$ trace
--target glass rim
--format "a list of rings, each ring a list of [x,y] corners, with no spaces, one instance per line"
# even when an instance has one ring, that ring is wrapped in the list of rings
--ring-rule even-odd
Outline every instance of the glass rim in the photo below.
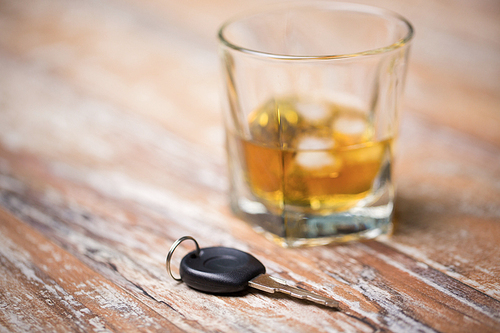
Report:
[[[393,50],[402,48],[412,40],[414,33],[414,29],[411,23],[404,17],[396,12],[378,7],[363,4],[331,1],[326,1],[307,1],[289,2],[271,5],[265,7],[258,10],[248,11],[229,19],[219,28],[217,36],[220,43],[229,48],[239,52],[264,58],[283,60],[324,60],[341,59],[380,54],[389,52]],[[314,8],[321,8],[332,11],[346,11],[371,14],[376,16],[395,19],[404,24],[407,28],[407,32],[404,37],[389,45],[363,51],[352,53],[325,55],[294,55],[278,54],[261,51],[241,46],[231,42],[224,37],[224,32],[230,25],[248,17],[282,9],[296,9],[301,7]]]

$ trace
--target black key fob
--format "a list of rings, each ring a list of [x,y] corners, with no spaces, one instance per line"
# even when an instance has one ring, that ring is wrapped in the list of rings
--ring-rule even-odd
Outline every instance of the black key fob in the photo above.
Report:
[[[263,264],[253,256],[245,252],[236,249],[224,247],[210,247],[201,249],[198,256],[196,250],[189,253],[182,259],[179,270],[182,281],[192,288],[198,290],[210,293],[231,293],[241,291],[248,287],[248,282],[260,274],[264,274],[266,270]]]

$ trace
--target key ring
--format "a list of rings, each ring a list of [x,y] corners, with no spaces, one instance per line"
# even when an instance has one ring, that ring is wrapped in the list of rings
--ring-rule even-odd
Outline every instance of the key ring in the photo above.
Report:
[[[166,260],[166,269],[172,278],[177,281],[183,281],[181,280],[183,279],[174,277],[171,271],[171,267],[170,264],[172,256],[175,250],[183,241],[187,240],[191,240],[195,243],[196,247],[196,255],[199,256],[200,254],[200,250],[199,246],[197,242],[193,237],[189,236],[183,236],[175,241],[171,247],[168,253]]]

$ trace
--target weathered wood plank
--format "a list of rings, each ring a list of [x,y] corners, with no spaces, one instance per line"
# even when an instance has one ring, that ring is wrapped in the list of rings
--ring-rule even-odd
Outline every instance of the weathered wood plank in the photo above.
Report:
[[[497,244],[500,236],[500,149],[451,129],[443,128],[414,117],[408,117],[402,131],[402,147],[396,167],[396,180],[399,190],[396,204],[397,218],[397,229],[389,244],[401,251],[459,280],[500,300],[500,248]]]
[[[305,249],[282,249],[263,238],[230,214],[227,205],[222,129],[217,96],[218,84],[215,30],[227,16],[266,1],[117,1],[0,1],[0,203],[28,225],[1,211],[0,324],[8,330],[132,330],[139,327],[147,331],[178,328],[189,331],[352,331],[468,331],[494,332],[499,330],[500,270],[500,210],[500,114],[497,109],[500,104],[500,2],[492,0],[447,2],[429,0],[419,2],[383,0],[377,5],[393,9],[408,17],[417,27],[407,94],[408,113],[404,120],[396,175],[399,186],[396,234],[387,241]],[[271,273],[342,302],[344,309],[338,312],[281,296],[257,292],[221,297],[198,293],[170,279],[163,268],[165,254],[173,240],[186,234],[194,235],[203,246],[225,245],[251,252],[263,261]],[[183,244],[174,258],[174,267],[189,246]]]
[[[66,87],[66,80],[73,78],[58,73],[72,69],[64,66],[50,52],[46,55],[35,54],[34,58],[49,64],[40,68],[34,65],[24,65],[4,55],[2,65],[4,96],[4,112],[1,124],[3,141],[12,148],[27,149],[57,160],[91,166],[103,166],[107,170],[126,167],[126,174],[156,182],[161,187],[172,187],[183,191],[192,179],[192,171],[200,172],[199,177],[211,186],[225,183],[224,175],[218,169],[223,167],[223,161],[220,154],[210,168],[190,168],[196,158],[207,159],[209,155],[192,154],[193,158],[183,163],[184,158],[176,158],[184,153],[184,148],[174,149],[180,144],[164,129],[177,128],[187,120],[178,117],[172,118],[170,127],[156,127],[139,116],[120,116],[126,109],[98,98],[89,98]],[[466,137],[449,133],[439,136],[424,125],[417,128],[410,124],[403,129],[400,170],[410,177],[399,177],[401,205],[408,213],[402,213],[407,225],[417,225],[422,219],[410,223],[414,209],[409,210],[415,200],[415,190],[430,191],[432,182],[427,177],[434,174],[434,179],[442,179],[450,169],[457,170],[470,161],[466,178],[476,180],[474,187],[470,187],[471,183],[462,184],[470,189],[455,201],[441,204],[447,213],[455,209],[464,210],[468,204],[472,210],[484,210],[489,222],[498,218],[498,191],[495,184],[484,180],[500,178],[494,169],[500,162],[493,156],[499,156],[495,149],[482,146],[476,154],[475,143],[470,143]],[[444,190],[456,182],[444,180],[442,188],[434,188],[437,192],[426,194],[417,204],[422,207],[420,211],[430,210],[429,214],[435,215],[436,203],[429,209],[425,202],[454,198],[447,193],[462,193],[460,186]],[[473,257],[462,258],[472,264],[489,258],[476,251],[468,251]],[[459,230],[454,224],[449,224],[442,234],[448,232],[450,240],[456,238]],[[77,48],[79,44],[69,37],[64,38],[57,34],[57,44],[69,42],[69,47]],[[441,249],[433,251],[434,246],[426,245],[424,252],[435,254],[444,253]],[[465,159],[462,154],[475,154],[481,164]],[[455,265],[447,260],[433,266],[448,267]],[[47,112],[33,112],[39,105],[46,105]],[[51,23],[60,34],[69,34],[55,23]],[[221,145],[210,144],[212,151],[221,152]],[[49,15],[46,10],[40,13],[32,8],[31,15]],[[443,160],[443,156],[453,154],[453,149],[463,152]],[[83,59],[77,58],[70,61],[76,68]],[[485,262],[482,269],[488,272],[492,262]],[[494,265],[491,276],[497,276],[498,265]],[[208,142],[206,136],[199,136],[196,141]],[[36,19],[34,25],[27,33],[37,31]],[[82,25],[88,29],[94,28],[90,22]],[[414,237],[403,238],[414,245]],[[181,163],[180,167],[172,169],[172,163]],[[81,78],[72,83],[81,87]],[[424,243],[440,244],[435,239]],[[416,255],[422,257],[429,256],[419,251]],[[94,14],[95,8],[83,6]],[[418,118],[409,118],[408,122],[419,121]],[[143,156],[140,161],[129,156]],[[196,185],[188,190],[197,193]],[[167,177],[170,169],[175,177]],[[471,269],[471,274],[484,274],[475,271]],[[476,199],[481,198],[481,202],[471,203]],[[491,190],[486,190],[478,186],[486,186]],[[197,149],[186,145],[187,150]],[[28,15],[21,10],[18,15]],[[126,72],[126,67],[116,73]],[[21,41],[34,39],[23,37]],[[140,162],[147,160],[148,166]],[[16,15],[9,15],[11,21]],[[496,224],[490,224],[497,231]],[[25,17],[19,22],[27,22]],[[33,119],[29,123],[23,119]],[[425,233],[431,238],[433,233]],[[481,288],[482,282],[475,287]],[[55,70],[55,78],[51,78]],[[66,112],[74,109],[74,113]],[[106,176],[104,171],[100,177]],[[404,243],[398,248],[403,249]],[[468,146],[467,150],[461,147]]]
[[[198,202],[207,204],[213,210],[227,210],[225,193],[226,183],[224,161],[220,156],[202,152],[197,146],[176,137],[162,127],[156,126],[141,117],[121,112],[119,108],[68,89],[62,80],[32,66],[23,64],[0,52],[1,83],[4,91],[3,108],[0,136],[10,150],[31,152],[49,162],[48,170],[28,181],[34,187],[38,182],[45,189],[44,178],[49,174],[63,182],[67,180],[85,183],[107,196],[122,193],[126,200],[137,200],[149,204],[153,203],[172,214],[179,223],[194,214],[199,214]],[[396,169],[396,178],[399,185],[398,208],[400,224],[391,244],[408,254],[480,290],[498,298],[500,269],[496,258],[500,255],[498,246],[500,189],[497,182],[489,180],[499,179],[500,152],[495,147],[470,138],[452,130],[442,129],[420,118],[408,115],[402,129],[401,150]],[[30,162],[20,158],[11,169],[31,168]],[[189,197],[192,204],[187,207],[176,204],[181,196]],[[52,91],[66,96],[60,101]],[[97,203],[88,210],[102,210]],[[482,228],[476,228],[478,219],[484,222]],[[37,105],[45,105],[45,111],[40,113]],[[28,89],[23,89],[22,82],[28,82]],[[491,254],[485,257],[483,250]]]
[[[174,332],[182,332],[176,326],[149,308],[84,265],[77,259],[64,250],[0,208],[0,290],[0,300],[1,304],[0,325],[12,332],[88,332],[111,332],[136,331],[147,332],[167,330]]]
[[[126,289],[158,313],[167,316],[164,311],[170,309],[159,301],[167,303],[189,321],[195,322],[209,330],[216,329],[246,331],[252,327],[264,329],[269,326],[278,331],[323,330],[319,327],[326,327],[356,331],[377,328],[383,330],[465,331],[476,330],[495,332],[500,324],[500,302],[388,247],[375,242],[342,246],[291,250],[281,248],[255,235],[251,229],[241,222],[233,219],[231,228],[233,236],[224,232],[225,225],[219,221],[228,219],[224,212],[213,212],[209,204],[197,203],[199,210],[197,216],[190,216],[183,212],[184,220],[170,219],[173,206],[159,211],[157,202],[143,199],[135,200],[126,193],[110,197],[108,193],[79,180],[61,181],[55,177],[47,181],[51,185],[50,196],[28,190],[3,191],[1,203],[43,232],[109,280]],[[336,298],[342,302],[345,311],[340,313],[283,297],[253,292],[237,297],[220,297],[199,293],[176,283],[167,276],[163,265],[166,252],[176,234],[193,234],[201,244],[234,246],[251,252],[261,258],[270,272],[295,283],[305,281],[302,286]],[[91,211],[98,201],[107,206],[97,215]],[[190,198],[181,196],[175,205],[186,205]],[[30,172],[45,173],[41,164],[39,171],[31,167]],[[59,192],[70,194],[71,204]],[[180,254],[174,258],[174,266],[179,264]],[[265,316],[272,318],[272,322],[261,320]],[[122,186],[131,180],[122,178]]]
[[[19,214],[63,244],[84,261],[90,256],[92,260],[86,262],[111,280],[130,290],[158,312],[162,310],[155,300],[162,299],[164,290],[172,288],[156,286],[158,278],[169,281],[160,265],[166,250],[165,240],[171,242],[180,235],[190,233],[201,239],[220,242],[232,246],[241,246],[241,240],[246,239],[252,252],[261,254],[265,257],[280,251],[254,235],[237,221],[228,218],[224,190],[205,178],[191,177],[185,170],[188,166],[203,175],[218,175],[217,180],[223,177],[217,170],[222,162],[212,161],[185,141],[180,141],[162,130],[157,130],[164,143],[160,149],[146,148],[154,144],[141,137],[131,137],[122,142],[123,146],[138,145],[135,156],[140,156],[139,161],[166,161],[157,165],[142,164],[142,168],[126,165],[121,167],[123,172],[113,171],[114,163],[101,158],[94,158],[100,164],[94,164],[82,158],[90,152],[83,149],[73,156],[52,150],[54,146],[61,148],[69,140],[49,122],[40,122],[30,129],[63,135],[56,140],[63,142],[57,145],[54,139],[36,148],[37,140],[27,137],[20,139],[20,146],[11,146],[17,153],[2,152],[4,168],[21,180],[16,182],[4,177],[4,187],[14,189],[18,186],[32,195],[23,195],[16,200],[8,196],[3,204]],[[365,300],[350,318],[361,318],[367,314],[358,314],[365,308],[372,309],[371,316],[378,319],[361,324],[351,321],[346,327],[385,327],[382,318],[387,314],[380,314],[358,290],[354,299],[346,298],[349,305]],[[204,305],[212,297],[185,290],[191,297],[174,295],[168,300],[183,309],[192,308],[192,300],[198,300]],[[85,134],[88,139],[99,142],[101,137],[113,132],[113,128],[98,127],[99,123],[94,123]],[[483,170],[494,173],[488,149],[480,149],[469,142],[470,147],[461,145],[463,151],[474,150],[477,157],[491,167],[493,171]],[[394,323],[403,321],[407,327],[424,327],[407,314],[396,315],[403,307],[392,309]],[[477,268],[499,267],[479,253],[473,254],[480,264],[470,268],[474,274],[484,274]],[[45,84],[34,86],[38,96],[44,96],[45,87],[58,87],[58,80],[43,78],[43,71],[37,74]],[[135,275],[122,277],[123,272],[147,271],[156,266],[153,280],[141,278],[140,282],[134,280]],[[268,259],[267,264],[281,273],[298,271],[296,266],[284,262],[279,265]],[[412,155],[423,159],[414,161],[416,170],[427,158],[417,139]],[[495,275],[488,274],[483,277],[493,285],[478,286],[489,292],[496,291]],[[167,163],[168,158],[177,151],[190,151],[199,157],[190,159],[189,155],[178,154],[175,163]],[[313,328],[312,323],[295,314],[298,319],[290,324]],[[131,116],[122,117],[116,131],[126,123],[126,119],[133,118],[135,126],[140,126],[140,120]],[[439,156],[450,148],[446,144],[442,146],[434,145],[434,154]],[[113,119],[120,119],[118,112],[103,108]],[[143,244],[153,244],[164,249],[163,253],[157,252]],[[451,223],[445,231],[454,236],[458,231]],[[409,139],[427,137],[432,138],[436,133],[430,129],[430,136],[410,135]],[[69,124],[74,123],[75,114],[64,114]],[[304,276],[305,280],[315,281],[314,276],[322,274],[314,271],[312,275]],[[129,255],[135,258],[134,263],[141,262],[139,266],[127,267],[130,263]],[[327,276],[316,288],[323,290],[321,285],[332,283]],[[122,249],[128,254],[107,252],[114,248]],[[404,220],[408,221],[415,211],[407,210]],[[16,70],[14,74],[5,67],[6,74],[17,75],[23,71]],[[232,230],[239,240],[227,234],[225,230]],[[86,114],[84,109],[76,119],[85,119]],[[52,110],[61,109],[55,99]],[[212,322],[219,314],[213,313],[208,317]],[[349,262],[342,262],[336,269],[342,266],[351,267]],[[484,248],[484,238],[479,238],[477,242]],[[2,135],[8,135],[13,132],[6,128]],[[419,124],[425,135],[425,122]],[[19,110],[36,110],[34,103],[32,107]],[[282,252],[282,256],[289,258],[289,252]],[[69,143],[65,151],[70,151],[73,146]],[[88,108],[89,117],[96,112]],[[26,150],[33,151],[36,155],[26,154]],[[130,236],[131,227],[137,238]],[[42,205],[42,214],[35,207]],[[204,318],[194,317],[193,321],[200,321]],[[195,308],[202,314],[205,308]],[[69,95],[79,101],[78,95]],[[261,296],[261,300],[268,300],[267,296]],[[290,328],[280,321],[284,329]],[[463,156],[459,153],[453,161]],[[305,257],[299,257],[295,259],[299,262]],[[482,200],[476,203],[480,209]],[[443,203],[454,207],[455,203]],[[348,281],[345,276],[339,276],[343,280]],[[298,282],[302,278],[290,279]],[[422,240],[429,234],[423,233]],[[197,204],[191,204],[194,197]],[[447,243],[445,236],[441,242]],[[191,302],[181,302],[187,298]],[[432,250],[436,246],[427,246]],[[128,209],[120,202],[125,202]],[[73,241],[68,244],[68,237]],[[417,120],[413,125],[419,125]]]
[[[217,297],[196,292],[174,282],[165,272],[163,262],[165,251],[158,252],[159,246],[155,249],[147,246],[153,242],[143,243],[128,238],[120,240],[116,239],[116,234],[104,240],[104,235],[96,236],[95,222],[109,235],[109,230],[98,217],[88,216],[89,225],[85,229],[80,225],[81,233],[69,230],[69,222],[50,215],[53,211],[35,208],[36,203],[25,198],[21,201],[10,195],[8,201],[16,206],[16,214],[27,214],[23,217],[38,228],[44,229],[56,242],[61,243],[78,257],[82,261],[107,277],[108,281],[112,281],[133,293],[135,297],[161,315],[166,316],[174,310],[178,317],[171,320],[176,324],[182,320],[191,323],[191,329],[198,327],[205,331],[250,331],[257,329],[273,328],[279,331],[297,332],[316,329],[318,323],[327,328],[340,330],[344,326],[349,330],[372,331],[362,323],[358,323],[356,319],[348,318],[341,321],[331,316],[331,311],[308,304],[298,307],[293,302],[287,306],[272,305],[272,300],[263,295],[238,297]],[[147,248],[148,253],[140,253],[135,244],[141,244],[142,249]],[[299,312],[307,311],[308,316],[298,317]],[[277,310],[269,314],[269,304]],[[23,202],[30,202],[29,206],[18,206]],[[70,217],[66,210],[65,217]]]

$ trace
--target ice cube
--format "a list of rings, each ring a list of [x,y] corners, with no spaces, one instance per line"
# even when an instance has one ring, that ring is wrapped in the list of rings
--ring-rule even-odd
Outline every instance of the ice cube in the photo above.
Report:
[[[330,108],[326,104],[320,103],[314,103],[300,102],[300,101],[295,103],[295,107],[298,113],[307,121],[311,123],[315,123],[324,122],[328,120],[332,113]]]
[[[364,134],[367,128],[367,124],[365,120],[361,117],[349,116],[341,116],[335,120],[334,125],[334,131],[340,133],[347,135],[359,136]]]
[[[297,146],[298,151],[299,150],[322,150],[334,148],[335,142],[332,138],[326,138],[310,136],[304,136],[300,138],[299,138]]]
[[[314,151],[307,151],[303,152],[298,152],[295,158],[295,161],[299,167],[309,170],[318,170],[322,169],[326,167],[335,167],[337,163],[336,158],[330,152]]]
[[[298,166],[304,169],[311,170],[318,170],[328,168],[332,172],[338,168],[340,160],[334,156],[331,150],[335,145],[335,141],[331,138],[327,138],[308,136],[306,136],[299,139],[297,146],[298,151],[295,157],[295,161]]]

